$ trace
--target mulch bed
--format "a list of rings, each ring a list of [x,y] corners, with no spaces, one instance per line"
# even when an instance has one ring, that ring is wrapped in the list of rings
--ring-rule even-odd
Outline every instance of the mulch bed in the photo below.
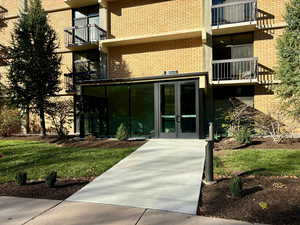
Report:
[[[270,177],[243,177],[244,194],[244,198],[233,198],[230,193],[228,187],[230,180],[228,179],[221,179],[217,184],[209,186],[204,185],[202,192],[202,202],[201,202],[198,210],[198,214],[204,216],[218,217],[230,219],[234,219],[248,221],[254,223],[260,223],[278,225],[300,225],[300,178]],[[267,208],[261,207],[259,203],[267,203]]]
[[[147,142],[145,141],[120,141],[108,139],[104,139],[102,140],[77,140],[79,141],[69,140],[65,141],[62,143],[57,143],[61,146],[66,147],[75,147],[94,148],[122,148],[135,147],[139,147]]]
[[[82,178],[80,179],[58,180],[54,188],[50,188],[42,181],[34,181],[27,184],[23,186],[19,186],[14,182],[0,184],[0,196],[8,196],[23,197],[32,198],[45,199],[60,200],[64,200],[79,190],[84,186],[90,182],[93,178]]]
[[[245,145],[237,143],[233,138],[225,138],[220,141],[215,143],[215,150],[219,150],[236,149],[299,149],[300,151],[300,139],[288,139],[283,142],[284,143],[277,144],[273,142],[271,138],[255,138],[253,139],[251,144],[249,145]]]
[[[90,138],[82,139],[74,138],[70,137],[65,139],[60,139],[56,136],[48,136],[44,137],[38,136],[13,136],[15,137],[0,138],[0,140],[20,140],[37,141],[41,141],[49,143],[56,144],[63,147],[72,147],[93,148],[122,148],[135,147],[139,147],[144,144],[147,142],[142,140],[128,141],[120,141],[113,139],[92,139],[94,138],[88,139]]]

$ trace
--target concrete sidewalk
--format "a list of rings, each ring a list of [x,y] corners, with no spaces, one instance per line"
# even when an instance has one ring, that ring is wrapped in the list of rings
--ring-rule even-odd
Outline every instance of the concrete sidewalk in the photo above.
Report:
[[[0,197],[0,224],[3,225],[82,225],[252,225],[254,224],[232,220],[228,220],[196,216],[186,214],[155,210],[128,207],[116,206],[94,203],[72,202],[62,202],[50,200],[43,200],[9,197]]]
[[[30,220],[38,216],[62,202],[63,201],[50,200],[25,198],[13,197],[0,196],[0,225],[19,225],[24,224]]]
[[[79,191],[66,200],[69,201],[77,201],[91,203],[99,203],[123,206],[135,207],[149,209],[157,209],[196,215],[201,187],[202,177],[204,167],[205,149],[207,143],[203,140],[193,139],[151,139],[137,150],[110,169],[98,177]]]

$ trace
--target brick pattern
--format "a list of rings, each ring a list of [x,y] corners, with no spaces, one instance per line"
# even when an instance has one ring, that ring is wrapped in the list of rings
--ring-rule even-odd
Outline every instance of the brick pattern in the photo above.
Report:
[[[58,41],[60,48],[57,50],[60,51],[68,51],[67,47],[66,49],[65,46],[65,34],[64,29],[72,26],[72,10],[71,9],[67,10],[49,13],[49,18],[48,16],[49,23],[55,30],[57,34]]]
[[[7,12],[6,17],[16,16],[19,12],[19,10],[21,7],[21,0],[0,0],[0,6],[2,6],[5,10],[6,8]]]
[[[255,88],[254,105],[255,108],[260,111],[267,115],[270,115],[277,120],[279,115],[279,119],[283,120],[284,124],[287,125],[288,129],[293,128],[295,133],[296,133],[300,134],[300,122],[297,122],[293,120],[289,117],[287,116],[283,118],[280,116],[280,104],[281,100],[271,93],[271,91],[273,87],[270,85],[260,85]]]
[[[285,14],[285,4],[289,2],[289,0],[257,0],[258,12],[258,25],[261,27],[271,27],[275,24],[283,23],[284,21],[283,15]]]
[[[167,70],[176,70],[180,73],[200,72],[202,68],[202,42],[200,38],[193,39],[189,39],[169,41],[154,43],[133,45],[131,46],[124,46],[111,48],[109,53],[110,61],[110,76],[113,78],[137,77],[146,76],[160,75]]]
[[[136,0],[124,0],[109,4],[109,16],[111,23],[111,36],[117,38],[134,36],[151,34],[155,34],[163,32],[169,32],[190,29],[196,29],[202,27],[202,11],[201,13],[202,4],[202,0],[142,0],[144,1]]]
[[[8,11],[6,16],[9,17],[14,17],[18,15],[19,11],[19,10],[23,8],[23,4],[22,6],[24,0],[0,0],[0,5]],[[46,11],[59,10],[70,7],[63,1],[65,0],[42,0],[42,5]]]
[[[254,56],[258,58],[259,68],[259,74],[258,78],[260,82],[264,83],[268,83],[275,79],[275,78],[274,74],[276,69],[277,63],[277,43],[278,39],[283,33],[284,29],[280,28],[281,29],[265,29],[259,30],[254,32]]]
[[[275,27],[284,24],[285,5],[289,0],[257,0],[258,8],[258,26],[260,29],[254,32],[254,56],[258,57],[259,63],[259,81],[263,83],[267,83],[275,79],[274,74],[277,64],[277,50],[276,48],[277,44],[277,40],[282,34],[284,30],[283,28],[277,28]]]
[[[270,85],[260,85],[255,87],[254,106],[257,109],[262,112],[266,114],[270,114],[278,109],[278,106],[280,102],[278,98],[272,93],[272,86]]]
[[[17,20],[15,19],[5,20],[5,24],[2,28],[1,26],[0,35],[0,44],[6,46],[10,43],[11,39],[11,34],[13,31],[14,25]]]

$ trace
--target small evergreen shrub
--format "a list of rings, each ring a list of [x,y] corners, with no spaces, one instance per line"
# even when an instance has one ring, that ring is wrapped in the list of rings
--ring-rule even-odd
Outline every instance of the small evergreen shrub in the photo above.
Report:
[[[121,123],[117,130],[116,137],[118,140],[122,141],[127,140],[129,136],[127,130],[126,126],[122,123]]]
[[[15,178],[16,184],[22,186],[22,185],[26,185],[27,181],[27,173],[23,172],[19,172],[16,176]]]
[[[251,144],[252,139],[252,135],[250,129],[246,127],[241,127],[234,135],[235,140],[240,143],[243,144]]]
[[[232,195],[232,196],[236,197],[241,198],[243,193],[241,192],[243,192],[242,181],[240,177],[235,177],[233,178],[232,178],[229,185],[229,189]]]
[[[54,187],[57,179],[57,172],[53,172],[55,171],[51,172],[47,177],[46,175],[45,182],[48,186],[49,187],[51,188]]]

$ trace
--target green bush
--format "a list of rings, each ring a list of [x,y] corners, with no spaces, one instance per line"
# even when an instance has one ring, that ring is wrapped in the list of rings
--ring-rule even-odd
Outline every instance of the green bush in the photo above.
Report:
[[[0,136],[6,137],[10,136],[15,133],[19,133],[21,128],[21,118],[20,113],[18,110],[9,108],[5,106],[1,108],[0,113]]]
[[[23,172],[19,172],[15,177],[16,184],[22,186],[22,185],[26,185],[27,181],[27,173]]]
[[[232,195],[232,196],[241,198],[243,193],[242,181],[240,177],[236,177],[232,178],[229,185],[229,189]]]
[[[121,123],[117,130],[116,137],[118,140],[122,141],[128,139],[129,136],[127,130],[126,126],[122,123]]]
[[[57,172],[53,172],[55,171],[51,172],[47,177],[46,175],[45,182],[48,186],[49,187],[51,188],[54,187],[57,179]]]
[[[242,127],[234,133],[234,137],[236,141],[242,144],[250,144],[252,140],[252,135],[250,129],[246,127]]]

